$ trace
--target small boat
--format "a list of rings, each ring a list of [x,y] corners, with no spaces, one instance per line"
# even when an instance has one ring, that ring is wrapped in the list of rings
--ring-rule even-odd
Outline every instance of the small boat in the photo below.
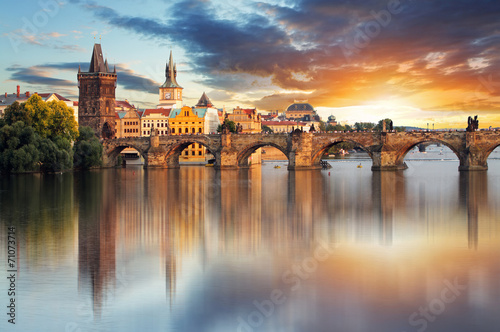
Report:
[[[209,163],[205,164],[205,167],[214,167],[214,164],[207,164]]]
[[[276,165],[275,164],[274,168],[278,169],[282,167],[278,165]]]
[[[363,167],[361,163],[358,165],[357,164],[357,168],[362,168]]]

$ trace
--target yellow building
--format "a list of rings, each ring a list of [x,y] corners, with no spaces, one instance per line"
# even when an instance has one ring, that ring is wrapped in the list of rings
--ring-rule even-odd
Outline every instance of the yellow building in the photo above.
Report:
[[[242,133],[261,133],[261,116],[257,113],[256,109],[242,109],[238,107],[234,109],[232,113],[227,113],[226,115],[228,119],[236,124],[240,124],[242,127]]]
[[[119,111],[115,113],[115,138],[130,137],[137,137],[141,136],[140,127],[140,117],[138,113],[135,109],[131,109],[127,111]]]
[[[205,112],[198,113],[196,109],[192,109],[190,106],[186,106],[179,109],[174,109],[170,111],[169,124],[172,135],[179,135],[200,134],[204,133],[205,122],[204,115]],[[192,161],[205,162],[205,148],[200,144],[196,143],[189,146],[182,153],[180,157],[180,161]]]

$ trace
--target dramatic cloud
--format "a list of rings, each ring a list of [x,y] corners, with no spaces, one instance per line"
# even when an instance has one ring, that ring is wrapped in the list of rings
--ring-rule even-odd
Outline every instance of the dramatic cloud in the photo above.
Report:
[[[315,91],[309,97],[317,106],[334,104],[341,105],[368,101],[386,95],[401,97],[417,96],[423,91],[468,91],[476,89],[481,78],[498,73],[500,60],[500,3],[486,0],[472,1],[446,1],[376,0],[336,1],[324,0],[287,2],[287,6],[264,3],[253,3],[250,10],[240,11],[236,8],[225,9],[228,14],[221,15],[222,9],[210,1],[183,0],[169,7],[165,20],[123,15],[114,9],[87,2],[83,6],[107,23],[145,36],[173,42],[185,48],[195,71],[202,75],[203,83],[214,88],[234,91],[236,78],[224,74],[246,74],[270,78],[274,86],[287,90]],[[260,101],[256,101],[257,105],[283,105],[290,100],[290,94],[272,93]],[[484,97],[500,95],[500,89],[497,84],[493,90],[483,86]]]
[[[11,66],[5,70],[12,73],[9,78],[10,81],[21,83],[26,83],[34,85],[47,85],[55,87],[71,87],[76,89],[77,83],[76,75],[80,66],[82,71],[88,71],[88,64],[81,64],[78,62],[67,62],[65,63],[53,63],[43,64],[26,68],[18,66]],[[119,64],[116,66],[118,78],[117,79],[118,86],[126,90],[144,93],[158,94],[158,89],[159,83],[153,80],[138,74],[128,68],[127,65]],[[74,74],[74,80],[70,80],[59,78],[67,75],[69,73]]]

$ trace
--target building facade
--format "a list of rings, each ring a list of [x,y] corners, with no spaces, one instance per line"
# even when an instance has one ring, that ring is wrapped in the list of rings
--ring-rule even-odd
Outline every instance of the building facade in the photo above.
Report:
[[[80,68],[77,76],[78,80],[79,95],[78,110],[78,121],[80,126],[88,126],[95,130],[97,136],[102,139],[113,138],[115,135],[115,92],[117,79],[116,68],[112,73],[109,69],[107,59],[105,62],[100,44],[94,44],[93,52],[88,72],[82,72]]]
[[[203,134],[205,129],[205,120],[203,116],[200,117],[196,111],[189,106],[185,106],[180,109],[173,109],[170,113],[169,120],[171,135],[176,135]],[[196,143],[190,145],[181,152],[180,161],[203,162],[205,161],[205,148],[200,144]]]
[[[319,118],[316,111],[314,110],[313,106],[305,101],[296,101],[287,107],[285,113],[286,119],[291,120],[310,121],[314,121],[319,122]]]
[[[141,135],[140,127],[141,119],[136,109],[130,109],[126,111],[117,111],[115,114],[115,125],[116,135],[115,133],[116,138],[131,137],[140,137]]]
[[[169,109],[160,109],[147,109],[139,113],[141,118],[140,119],[141,136],[150,136],[152,127],[158,129],[158,135],[169,135],[169,118],[171,110]]]
[[[256,109],[243,109],[238,107],[234,109],[232,113],[227,113],[226,115],[228,120],[232,121],[236,124],[240,124],[242,128],[242,133],[260,133],[262,129],[262,122],[260,114],[258,114]]]

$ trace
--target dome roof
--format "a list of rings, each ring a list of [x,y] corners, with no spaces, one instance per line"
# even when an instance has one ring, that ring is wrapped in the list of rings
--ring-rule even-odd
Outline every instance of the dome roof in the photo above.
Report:
[[[297,102],[292,104],[285,110],[288,111],[314,111],[314,108],[308,103],[299,103]]]

